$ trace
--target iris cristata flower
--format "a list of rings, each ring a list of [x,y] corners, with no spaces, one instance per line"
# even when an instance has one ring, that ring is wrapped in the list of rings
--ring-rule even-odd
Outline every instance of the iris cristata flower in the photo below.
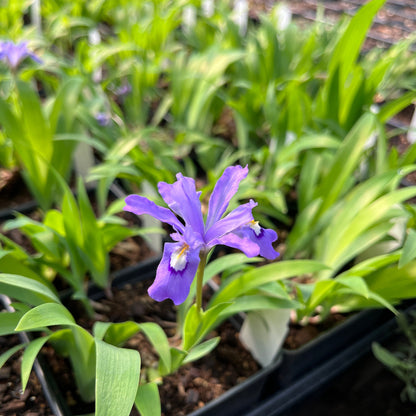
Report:
[[[42,62],[36,55],[28,50],[26,42],[20,42],[16,44],[11,41],[2,41],[0,44],[0,59],[6,62],[10,69],[15,70],[18,66],[24,59],[29,57],[33,60],[38,63]]]
[[[200,262],[205,262],[208,251],[216,245],[224,245],[239,249],[249,257],[260,255],[269,259],[275,259],[278,255],[271,243],[278,239],[276,232],[270,229],[264,229],[253,219],[252,210],[257,204],[253,200],[241,205],[223,217],[231,199],[237,191],[239,184],[248,174],[248,167],[232,166],[226,169],[216,184],[209,201],[207,217],[205,224],[201,210],[200,193],[196,191],[194,179],[177,174],[177,181],[172,184],[160,182],[158,188],[160,194],[170,209],[158,206],[147,198],[137,195],[131,195],[126,197],[124,209],[138,215],[147,214],[163,222],[171,225],[175,231],[171,236],[174,242],[165,244],[163,256],[157,270],[155,281],[149,289],[149,295],[156,300],[160,301],[169,298],[177,305],[185,301],[189,293],[190,286],[196,274]],[[184,221],[179,221],[178,216]]]

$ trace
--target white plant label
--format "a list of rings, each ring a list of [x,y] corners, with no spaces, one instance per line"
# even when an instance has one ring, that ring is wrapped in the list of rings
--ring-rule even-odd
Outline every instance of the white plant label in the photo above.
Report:
[[[256,360],[264,367],[273,362],[278,355],[288,331],[288,325],[290,318],[290,309],[271,309],[253,312],[247,314],[240,332],[240,340],[251,353]]]

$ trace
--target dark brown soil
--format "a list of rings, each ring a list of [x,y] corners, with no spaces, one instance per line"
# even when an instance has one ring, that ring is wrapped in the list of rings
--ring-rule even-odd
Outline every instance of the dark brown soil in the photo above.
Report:
[[[112,273],[136,264],[146,259],[156,255],[156,253],[151,250],[144,239],[138,235],[134,237],[130,237],[120,242],[114,247],[110,253],[110,270]],[[128,212],[124,212],[117,214],[117,215],[126,220],[129,227],[139,227],[141,224],[137,216]]]
[[[22,393],[22,388],[20,374],[22,352],[19,352],[10,358],[6,365],[0,369],[0,416],[52,416],[53,414],[49,408],[43,395],[40,383],[33,372],[30,376],[26,390]],[[20,343],[17,336],[10,336],[8,337],[0,337],[0,354]]]
[[[283,347],[288,350],[295,350],[299,348],[308,343],[314,339],[318,337],[326,331],[328,331],[347,319],[346,315],[341,314],[333,314],[323,321],[315,324],[310,323],[304,326],[296,323],[291,323],[289,327],[289,332],[284,342]]]
[[[18,171],[12,171],[4,169],[0,169],[0,210],[7,209],[13,209],[17,207],[22,204],[32,200],[33,198],[23,181]]]

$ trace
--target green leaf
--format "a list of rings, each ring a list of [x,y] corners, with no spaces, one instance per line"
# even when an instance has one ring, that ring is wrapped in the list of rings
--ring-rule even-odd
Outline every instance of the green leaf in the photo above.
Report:
[[[0,356],[0,368],[5,364],[8,359],[18,351],[23,348],[24,348],[26,344],[20,344],[11,348],[2,354]]]
[[[247,258],[246,254],[239,253],[235,253],[220,257],[209,263],[206,267],[204,273],[204,283],[205,283],[212,278],[217,275],[238,265],[244,265],[248,263],[262,261],[262,259],[258,257],[252,258]]]
[[[415,99],[416,93],[413,91],[408,91],[395,100],[390,101],[382,106],[377,116],[381,121],[381,122],[385,123],[400,112],[400,111],[404,109],[413,103]]]
[[[47,287],[35,280],[23,276],[11,274],[2,274],[0,276],[0,293],[4,294],[19,301],[26,302],[32,305],[36,305],[48,302],[53,302],[60,303],[59,298]]]
[[[39,329],[48,326],[63,325],[76,326],[75,320],[67,309],[63,305],[54,303],[47,303],[38,306],[32,309],[23,316],[17,325],[16,330],[21,331]]]
[[[306,274],[314,273],[321,270],[328,269],[327,265],[311,260],[290,260],[279,262],[256,268],[245,273],[230,282],[226,282],[224,286],[221,286],[217,293],[214,295],[212,305],[230,301],[243,294],[266,283],[276,281]]]
[[[19,321],[23,315],[23,313],[21,312],[1,312],[0,315],[0,336],[8,335],[11,334],[15,333],[15,329]]]
[[[11,273],[29,278],[37,281],[42,284],[48,288],[53,292],[55,290],[52,284],[44,278],[35,272],[25,264],[25,260],[16,256],[14,251],[10,253],[2,253],[3,255],[0,259],[0,269],[2,273]],[[28,255],[25,259],[29,259]]]
[[[56,132],[59,118],[62,117],[65,126],[64,131],[69,130],[72,123],[75,118],[79,96],[83,82],[82,78],[72,77],[62,83],[56,96],[49,118],[49,122],[51,131]]]
[[[159,393],[157,383],[145,383],[147,384],[140,385],[137,391],[136,399],[135,400],[135,404],[140,413],[141,416],[161,416],[161,406]]]
[[[170,353],[171,351],[172,371],[175,371],[182,365],[183,361],[187,354],[187,352],[181,349],[176,348],[172,347]]]
[[[299,307],[300,303],[296,301],[290,299],[286,299],[276,298],[258,294],[260,295],[256,295],[242,296],[234,300],[232,304],[220,314],[221,321],[222,320],[241,312],[245,312],[268,309],[295,309]]]
[[[25,391],[34,362],[40,350],[50,337],[47,336],[36,339],[28,344],[23,354],[21,367],[22,381],[21,379],[22,385],[22,390]]]
[[[18,89],[19,97],[21,103],[22,117],[23,124],[26,131],[26,136],[31,146],[33,151],[37,152],[46,161],[50,161],[52,156],[53,149],[52,142],[52,136],[48,125],[46,122],[38,95],[34,91],[32,85],[20,81],[16,84]]]
[[[315,197],[322,196],[323,200],[319,210],[319,216],[331,206],[337,199],[344,189],[345,185],[350,178],[354,170],[357,166],[362,155],[363,147],[369,138],[374,132],[376,127],[374,115],[370,114],[364,114],[344,139],[331,164],[329,169],[316,192]]]
[[[331,295],[333,290],[336,285],[336,280],[321,280],[323,281],[315,282],[314,289],[308,301],[308,310],[313,311],[316,307],[320,305],[325,298]]]
[[[169,342],[166,335],[163,330],[160,326],[154,323],[140,323],[140,328],[144,333],[151,343],[159,355],[162,364],[162,373],[167,374],[171,372],[171,358],[170,347]]]
[[[129,321],[125,321],[127,322],[115,323],[110,324],[105,334],[104,340],[108,343],[117,346],[122,346],[127,340],[140,331],[141,328],[140,325],[135,322]]]
[[[398,266],[400,268],[404,267],[408,263],[416,258],[416,230],[412,229],[409,229],[408,232],[402,251],[402,254],[399,261]]]
[[[198,312],[196,304],[193,304],[187,313],[185,319],[183,327],[183,350],[188,351],[194,344],[200,329],[201,323],[202,325],[200,315]]]
[[[331,56],[331,60],[329,66],[329,73],[334,75],[336,69],[340,68],[339,76],[341,88],[344,88],[345,82],[358,56],[362,45],[366,37],[367,32],[376,14],[386,1],[387,0],[372,0],[362,7],[359,10],[351,20],[347,28],[338,42],[334,51]]]
[[[94,323],[92,332],[95,339],[99,340],[103,340],[106,334],[108,329],[112,324],[111,322],[104,322],[98,321]],[[111,342],[108,343],[115,345]]]
[[[220,341],[220,337],[214,337],[202,343],[201,343],[190,350],[183,362],[183,364],[184,364],[195,361],[203,357],[209,353],[217,346]]]
[[[209,332],[215,328],[215,326],[219,324],[219,320],[222,312],[232,305],[232,302],[226,302],[210,306],[207,310],[203,312],[202,317],[202,324],[198,338],[197,342],[198,342],[207,336]]]
[[[139,353],[133,350],[123,349],[108,344],[96,339],[96,416],[128,416],[130,413],[135,401],[139,383],[141,362]]]
[[[391,353],[386,349],[379,344],[377,343],[373,343],[372,346],[372,350],[376,358],[382,363],[389,368],[397,367],[401,368],[402,364],[401,360]]]
[[[356,216],[349,222],[347,230],[336,238],[338,238],[337,244],[334,244],[333,257],[337,258],[341,253],[345,253],[347,249],[362,232],[374,225],[379,221],[386,221],[397,216],[397,212],[394,208],[394,205],[398,203],[416,196],[416,187],[410,187],[393,191],[387,194],[382,196],[366,207],[358,212]]]
[[[336,282],[341,284],[347,287],[352,290],[352,292],[367,298],[369,297],[369,292],[367,284],[366,284],[364,279],[358,276],[349,276],[347,277],[340,277],[335,279]]]
[[[23,140],[25,136],[22,124],[13,112],[12,113],[11,106],[4,99],[0,98],[0,123],[6,132],[7,136],[9,137],[17,144],[19,140]]]
[[[77,191],[78,189],[79,212],[83,236],[83,244],[80,251],[80,255],[90,271],[93,279],[96,284],[101,287],[105,287],[108,283],[109,271],[109,260],[104,240],[102,237],[101,230],[98,226],[97,220],[96,218],[81,178],[79,177]]]
[[[81,290],[84,278],[85,268],[82,258],[81,250],[84,245],[82,226],[80,215],[76,201],[70,189],[63,183],[64,191],[64,196],[62,202],[62,208],[61,208],[64,224],[66,242],[71,261],[71,269],[74,276],[74,280],[77,290]]]
[[[379,304],[383,306],[391,311],[395,314],[398,315],[399,312],[396,310],[390,302],[381,296],[374,292],[370,292],[368,298],[373,300],[377,302]]]

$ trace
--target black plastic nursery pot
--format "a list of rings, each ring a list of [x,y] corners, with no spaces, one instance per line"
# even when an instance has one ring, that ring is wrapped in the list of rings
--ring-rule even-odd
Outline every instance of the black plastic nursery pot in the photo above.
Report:
[[[343,351],[347,347],[359,341],[363,336],[372,334],[375,329],[394,319],[392,312],[385,309],[376,309],[372,310],[365,310],[348,317],[343,322],[324,332],[316,338],[296,350],[282,349],[282,363],[276,376],[276,382],[279,387],[285,387],[292,384],[299,378],[312,370],[334,356]]]
[[[298,406],[314,393],[324,388],[331,382],[335,382],[339,375],[350,367],[359,359],[370,351],[372,342],[382,342],[390,338],[397,331],[397,324],[395,316],[391,312],[384,310],[369,310],[360,312],[342,324],[296,351],[283,351],[281,365],[272,372],[266,382],[266,388],[257,408],[251,411],[247,412],[246,416],[291,416],[293,408]],[[416,308],[416,303],[407,301],[401,311],[405,313]]]
[[[15,217],[14,212],[18,212],[22,214],[28,214],[36,209],[38,206],[37,202],[33,200],[20,204],[13,208],[8,208],[0,209],[0,222],[6,221],[7,220],[14,219]]]

